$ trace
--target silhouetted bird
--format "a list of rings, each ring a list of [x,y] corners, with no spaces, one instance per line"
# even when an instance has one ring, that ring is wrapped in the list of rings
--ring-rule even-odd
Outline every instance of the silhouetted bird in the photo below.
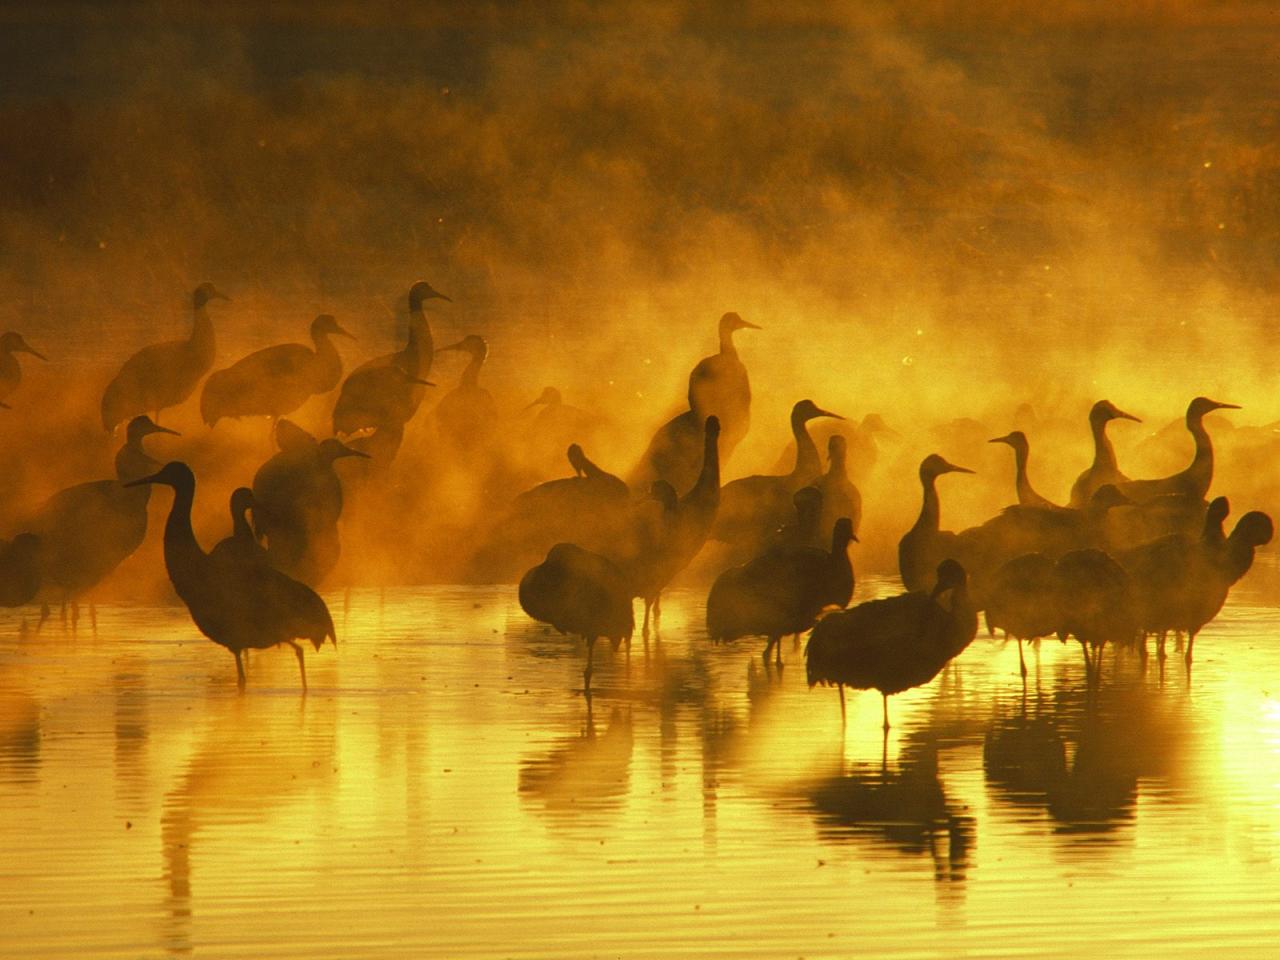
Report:
[[[14,354],[25,353],[44,361],[48,360],[45,356],[30,347],[20,333],[9,331],[0,336],[0,409],[10,409],[9,405],[6,401],[18,388],[21,382],[22,372],[19,363]]]
[[[1190,663],[1195,636],[1220,613],[1230,589],[1251,567],[1256,548],[1270,542],[1274,532],[1271,520],[1265,513],[1254,511],[1242,516],[1229,537],[1223,537],[1223,523],[1230,510],[1226,497],[1218,497],[1210,504],[1201,537],[1197,539],[1171,535],[1122,553],[1118,559],[1130,576],[1140,630],[1158,635],[1159,650],[1163,653],[1163,638],[1168,631],[1182,631],[1188,635],[1186,658]]]
[[[633,596],[641,597],[645,603],[644,623],[647,628],[652,618],[656,624],[661,614],[660,594],[688,565],[705,544],[714,523],[720,499],[720,470],[718,448],[720,429],[718,417],[707,417],[704,429],[704,447],[701,468],[696,483],[676,504],[671,512],[662,514],[663,527],[660,535],[649,534],[647,538],[623,537],[612,552],[624,573]],[[668,490],[675,491],[664,481],[655,481],[651,491],[656,490],[660,503]]]
[[[403,427],[413,416],[422,400],[421,382],[429,376],[434,356],[433,340],[423,307],[425,300],[436,299],[451,302],[449,297],[435,290],[426,281],[418,281],[409,291],[409,326],[406,346],[398,352],[378,357],[359,366],[344,381],[333,414],[333,432],[341,436],[366,429],[379,430],[392,423]]]
[[[781,665],[780,640],[782,636],[801,633],[812,627],[820,612],[829,607],[844,608],[852,596],[854,577],[848,554],[849,543],[856,541],[849,518],[840,518],[833,528],[830,551],[808,548],[771,550],[740,566],[732,567],[719,575],[712,586],[707,599],[706,620],[708,635],[716,642],[732,641],[745,636],[763,636],[768,639],[762,658],[768,662],[770,652],[774,651],[777,664]]]
[[[1019,505],[1063,509],[1034,490],[1028,478],[1027,468],[1029,457],[1029,441],[1022,431],[1015,430],[1007,435],[995,438],[988,442],[1008,444],[1015,452],[1015,490]]]
[[[190,396],[201,379],[212,367],[216,350],[214,328],[206,307],[212,299],[230,300],[210,283],[202,283],[193,293],[193,330],[188,340],[163,342],[145,347],[129,358],[106,388],[101,401],[101,412],[104,429],[111,432],[118,423],[137,415],[154,412],[157,421],[162,410],[182,403]]]
[[[34,599],[39,589],[41,580],[39,557],[40,537],[30,533],[19,533],[10,541],[0,540],[0,606],[7,607],[22,606]]]
[[[702,458],[703,426],[708,416],[715,415],[721,422],[720,460],[724,464],[749,427],[751,395],[748,376],[734,346],[733,335],[739,329],[760,329],[734,313],[725,313],[718,323],[720,352],[698,362],[690,373],[687,395],[689,408],[668,421],[656,432],[628,482],[642,489],[654,479],[666,480],[675,490],[687,490],[696,480]]]
[[[940,502],[935,483],[939,476],[951,472],[970,473],[974,471],[950,463],[937,454],[931,454],[920,463],[919,474],[923,495],[921,511],[913,527],[900,539],[898,552],[900,576],[908,591],[920,591],[932,588],[934,575],[941,560],[952,556],[955,550],[955,533],[940,530]]]
[[[125,441],[115,459],[117,479],[93,481],[72,486],[53,495],[22,526],[40,536],[41,593],[47,600],[73,604],[73,619],[78,619],[78,599],[92,589],[141,546],[147,531],[149,488],[127,488],[124,484],[154,470],[159,463],[148,455],[143,446],[144,438],[159,433],[178,436],[178,432],[156,425],[148,416],[137,416],[129,422]]]
[[[977,630],[977,614],[967,595],[965,570],[956,561],[948,559],[939,563],[932,592],[926,593],[917,591],[867,602],[822,618],[816,625],[806,648],[808,686],[822,684],[838,686],[843,718],[845,710],[843,686],[880,690],[883,700],[883,722],[886,733],[889,728],[887,696],[930,682],[949,661],[961,653],[971,642]]]
[[[982,524],[960,531],[951,545],[952,555],[965,565],[970,577],[970,593],[980,609],[985,607],[992,576],[1006,561],[1030,553],[1039,553],[1054,559],[1074,550],[1090,548],[1106,548],[1109,544],[1109,512],[1117,506],[1131,506],[1131,501],[1110,484],[1097,489],[1085,510],[1054,507],[1011,505]]]
[[[272,566],[290,576],[312,585],[320,583],[338,561],[341,549],[337,526],[343,507],[343,489],[332,464],[341,457],[368,457],[333,438],[316,443],[286,420],[280,420],[277,431],[278,443],[282,428],[288,447],[272,457],[255,473],[253,483],[255,531],[267,539],[267,553]]]
[[[264,649],[281,644],[291,647],[297,656],[303,692],[307,689],[303,653],[295,640],[308,639],[318,651],[327,638],[336,644],[336,632],[326,604],[311,588],[258,561],[245,562],[235,551],[223,551],[217,559],[204,551],[196,539],[190,522],[196,484],[194,475],[185,463],[173,461],[154,474],[131,482],[130,487],[156,483],[172,487],[175,495],[164,530],[165,566],[175,590],[187,607],[197,628],[207,637],[232,652],[236,663],[238,685],[243,689],[245,678],[241,656],[246,649]]]
[[[1096,681],[1100,676],[1102,653],[1107,642],[1127,644],[1136,641],[1140,627],[1129,576],[1115,560],[1103,551],[1094,548],[1068,552],[1058,559],[1056,566],[1061,616],[1059,634],[1074,636],[1081,644],[1087,671]]]
[[[497,420],[497,409],[491,393],[478,383],[479,374],[488,354],[488,345],[484,338],[476,335],[470,335],[458,342],[441,348],[436,352],[459,351],[466,353],[470,358],[458,384],[441,398],[435,412],[437,427],[446,454],[465,455],[481,452],[489,448]]]
[[[721,493],[720,506],[713,533],[715,539],[732,544],[739,553],[753,554],[759,551],[768,535],[788,519],[793,508],[792,497],[797,490],[818,480],[821,474],[821,466],[817,449],[807,429],[808,422],[819,417],[844,418],[820,408],[809,399],[794,404],[790,417],[791,430],[796,444],[796,459],[791,473],[782,476],[756,475],[738,479],[726,484]]]
[[[751,393],[747,371],[739,357],[733,338],[735,332],[742,329],[761,329],[757,325],[744,320],[735,312],[727,312],[720,318],[718,326],[719,352],[698,362],[690,373],[688,384],[688,407],[702,420],[711,415],[717,416],[721,422],[720,457],[726,462],[749,428]]]
[[[1022,646],[1023,640],[1033,640],[1052,635],[1062,625],[1056,562],[1041,552],[1016,557],[1003,564],[995,573],[986,591],[985,614],[988,630],[1002,629],[1017,640],[1021,675],[1025,678],[1027,673]]]
[[[565,447],[571,443],[581,443],[590,446],[599,437],[605,423],[602,417],[564,402],[560,389],[547,385],[537,398],[525,407],[525,412],[535,407],[542,407],[527,426],[524,440],[529,455],[537,467],[554,467],[552,460],[558,459]]]
[[[310,330],[314,348],[297,343],[279,344],[256,351],[242,358],[230,367],[213,372],[204,384],[200,402],[202,420],[211,427],[222,417],[266,416],[275,419],[293,412],[314,394],[328,393],[337,385],[342,373],[341,357],[329,338],[335,335],[355,339],[331,316],[323,313],[312,322]]]
[[[829,529],[839,517],[846,516],[851,520],[855,535],[860,528],[862,513],[862,500],[861,493],[849,478],[847,464],[848,442],[844,436],[835,433],[828,440],[828,470],[814,483],[822,496],[822,509],[820,525],[823,530]]]
[[[1090,467],[1079,476],[1072,487],[1068,506],[1078,509],[1085,507],[1097,489],[1108,484],[1120,484],[1129,479],[1118,469],[1114,449],[1106,433],[1106,426],[1113,419],[1124,419],[1140,422],[1139,418],[1120,410],[1107,400],[1101,400],[1094,404],[1088,417],[1095,448],[1094,460]]]
[[[589,695],[595,641],[601,637],[617,642],[630,639],[635,628],[630,593],[618,568],[609,560],[573,544],[562,543],[553,546],[542,563],[527,571],[519,583],[518,594],[521,607],[532,619],[549,624],[562,633],[581,636],[587,642],[587,661],[584,673],[584,687]]]
[[[246,515],[254,507],[254,496],[252,490],[246,487],[239,487],[232,492],[229,503],[232,526],[232,535],[217,543],[210,553],[210,557],[217,562],[235,562],[247,565],[255,564],[269,565],[268,553],[260,544]]]
[[[1119,490],[1136,503],[1143,504],[1157,497],[1169,495],[1189,498],[1197,503],[1204,499],[1212,481],[1214,465],[1213,445],[1203,424],[1203,417],[1215,409],[1240,409],[1237,405],[1215,401],[1204,397],[1195,397],[1188,406],[1185,419],[1187,429],[1193,437],[1195,450],[1192,462],[1185,470],[1166,478],[1147,480],[1131,480],[1118,484]]]
[[[795,515],[776,530],[766,541],[766,550],[812,548],[821,549],[828,539],[826,532],[831,530],[834,524],[823,525],[824,501],[821,491],[815,485],[800,488],[793,496]]]

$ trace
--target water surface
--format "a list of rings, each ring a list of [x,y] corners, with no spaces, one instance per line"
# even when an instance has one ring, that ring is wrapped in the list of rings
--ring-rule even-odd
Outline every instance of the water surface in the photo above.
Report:
[[[23,633],[15,613],[0,619],[0,946],[4,957],[696,957],[1207,956],[1274,956],[1280,920],[1280,611],[1244,589],[1197,642],[1195,667],[1107,654],[1101,688],[1088,690],[1078,647],[1044,643],[1023,689],[1015,646],[982,635],[934,684],[891,701],[892,733],[882,741],[878,694],[852,693],[843,733],[835,691],[806,689],[801,652],[786,641],[781,676],[759,667],[760,642],[714,648],[703,636],[701,593],[673,592],[658,643],[612,654],[601,644],[590,704],[581,693],[582,648],[524,618],[509,587],[376,590],[330,595],[341,643],[308,657],[309,696],[300,697],[294,656],[286,648],[251,655],[247,692],[237,694],[232,657],[195,633],[182,608],[100,606],[98,631]],[[895,589],[887,580],[859,584],[859,598]]]

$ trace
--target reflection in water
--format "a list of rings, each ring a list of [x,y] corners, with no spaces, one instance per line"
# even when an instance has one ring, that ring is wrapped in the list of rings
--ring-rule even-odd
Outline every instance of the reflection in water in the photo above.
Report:
[[[165,946],[172,953],[193,953],[193,853],[197,839],[219,830],[231,833],[274,820],[288,820],[287,806],[298,798],[322,791],[334,778],[334,742],[332,730],[324,730],[333,720],[318,715],[325,709],[306,701],[283,711],[274,702],[238,697],[218,703],[202,743],[187,763],[178,783],[164,796],[161,829],[163,875],[167,886]],[[254,855],[261,851],[244,850],[249,862],[236,865],[229,875],[205,874],[203,892],[197,883],[194,893],[211,900],[233,889],[252,896],[255,891],[280,887],[282,871]]]
[[[1078,957],[1080,943],[1152,942],[1188,957],[1253,942],[1274,929],[1273,891],[1280,874],[1280,833],[1273,822],[1280,780],[1280,717],[1270,679],[1280,674],[1280,648],[1269,640],[1280,620],[1271,608],[1234,606],[1210,629],[1193,684],[1159,682],[1155,666],[1112,653],[1101,687],[1090,688],[1073,647],[1046,643],[1040,672],[1023,685],[1015,648],[981,636],[929,686],[903,693],[889,738],[881,740],[879,696],[851,695],[843,734],[836,699],[810,692],[801,669],[765,670],[754,650],[710,646],[700,625],[704,595],[676,589],[665,601],[663,640],[600,661],[599,688],[590,703],[582,696],[574,642],[507,617],[515,602],[505,588],[444,588],[353,592],[341,656],[322,662],[320,691],[301,701],[290,683],[233,689],[216,646],[195,641],[182,609],[103,608],[100,641],[15,640],[0,630],[0,848],[9,856],[0,885],[0,916],[25,954],[50,956],[278,954],[350,956],[723,956],[892,957],[1002,954],[1012,941],[1038,956]],[[262,666],[289,677],[289,657]],[[927,885],[938,910],[919,909]]]
[[[561,739],[545,754],[522,762],[518,788],[522,799],[535,800],[552,821],[560,822],[618,811],[629,787],[629,771],[634,741],[630,708],[613,707],[604,733],[598,735],[591,707],[588,702],[583,729],[578,735]]]
[[[929,854],[934,863],[934,876],[939,883],[960,884],[965,880],[975,836],[975,821],[947,795],[938,773],[936,747],[910,752],[897,766],[858,764],[838,775],[819,781],[808,794],[821,839],[831,841],[871,839],[905,855]]]
[[[1062,682],[1049,697],[1037,691],[1029,703],[1020,699],[1015,710],[999,701],[984,744],[984,771],[995,797],[1013,806],[1044,808],[1053,819],[1059,832],[1097,834],[1133,824],[1141,777],[1168,778],[1176,776],[1182,751],[1192,733],[1180,712],[1164,709],[1162,691],[1147,687],[1141,680],[1119,679],[1095,691]]]

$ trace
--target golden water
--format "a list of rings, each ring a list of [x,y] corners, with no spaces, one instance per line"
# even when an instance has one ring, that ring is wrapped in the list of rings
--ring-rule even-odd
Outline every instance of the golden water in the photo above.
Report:
[[[581,694],[582,649],[526,621],[509,587],[356,591],[344,616],[342,595],[329,596],[342,640],[307,659],[311,694],[300,697],[295,660],[287,649],[253,654],[246,693],[237,694],[231,656],[195,634],[181,608],[100,607],[98,631],[22,633],[16,613],[0,623],[0,957],[684,957],[1273,956],[1280,939],[1280,611],[1244,589],[1199,640],[1190,683],[1182,663],[1107,656],[1100,691],[1088,693],[1077,647],[1045,642],[1023,693],[1015,647],[983,636],[935,683],[891,702],[892,734],[882,743],[878,694],[852,693],[844,736],[835,692],[805,688],[801,651],[791,649],[780,679],[757,668],[761,643],[715,649],[701,635],[699,595],[677,592],[667,600],[662,640],[649,654],[598,651],[591,709]],[[859,597],[894,589],[879,580],[859,586]]]

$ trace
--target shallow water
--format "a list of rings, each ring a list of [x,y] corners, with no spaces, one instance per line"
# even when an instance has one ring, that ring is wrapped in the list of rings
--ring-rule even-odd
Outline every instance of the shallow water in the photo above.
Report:
[[[844,735],[835,692],[805,688],[801,653],[787,642],[781,677],[759,669],[760,642],[712,648],[702,636],[700,593],[676,592],[666,601],[661,643],[614,654],[601,644],[590,708],[581,693],[582,649],[525,620],[509,587],[355,591],[344,615],[342,595],[329,596],[342,640],[308,657],[309,696],[300,697],[296,661],[287,649],[253,654],[245,695],[237,694],[232,657],[195,633],[181,608],[100,607],[97,637],[87,628],[23,635],[16,615],[0,618],[0,947],[3,957],[678,957],[1207,956],[1273,956],[1280,929],[1280,611],[1243,589],[1197,642],[1195,667],[1107,655],[1101,688],[1089,693],[1077,645],[1043,644],[1023,694],[1015,646],[982,635],[934,684],[891,701],[892,733],[882,742],[878,694],[852,693]],[[895,589],[888,580],[859,584],[859,598]]]

